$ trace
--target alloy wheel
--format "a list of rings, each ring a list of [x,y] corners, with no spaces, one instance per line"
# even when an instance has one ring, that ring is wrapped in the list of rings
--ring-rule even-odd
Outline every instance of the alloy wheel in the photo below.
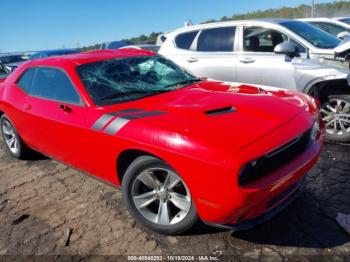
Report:
[[[187,187],[182,179],[174,172],[170,170],[162,168],[150,168],[140,173],[133,182],[132,187],[132,197],[134,205],[143,217],[152,222],[163,226],[173,225],[183,220],[188,214],[191,208],[191,196]]]
[[[2,130],[4,137],[5,143],[7,144],[8,148],[11,152],[12,153],[16,155],[19,151],[19,143],[17,135],[12,125],[8,120],[4,120],[2,126]]]
[[[332,99],[323,105],[321,111],[321,115],[322,119],[325,123],[326,128],[326,132],[333,135],[338,135],[342,136],[350,133],[350,103],[344,100],[340,99]]]

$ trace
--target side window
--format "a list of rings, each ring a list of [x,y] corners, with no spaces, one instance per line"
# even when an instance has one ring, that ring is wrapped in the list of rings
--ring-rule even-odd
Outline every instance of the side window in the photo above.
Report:
[[[276,46],[281,43],[285,41],[288,41],[288,37],[278,31],[266,28],[258,27],[249,27],[251,28],[246,28],[244,31],[244,50],[246,51],[257,52],[273,52],[275,47]]]
[[[77,104],[81,102],[80,98],[71,82],[68,77],[65,73],[58,69],[52,68],[37,68],[35,72],[34,77],[32,83],[31,95],[49,99],[59,101]]]
[[[232,52],[234,47],[235,27],[222,27],[220,28],[215,28],[203,30],[198,38],[197,51],[216,52]]]
[[[25,92],[28,93],[30,93],[31,85],[33,76],[35,69],[33,68],[29,68],[23,73],[19,79],[16,84]]]
[[[301,45],[292,39],[289,38],[285,35],[275,30],[259,27],[252,27],[244,29],[244,50],[252,52],[274,52],[274,48],[279,44],[283,42],[287,42],[288,41],[294,44],[297,48],[298,52],[306,52],[306,49]]]
[[[175,38],[175,43],[177,47],[183,49],[187,49],[187,50],[191,48],[192,43],[199,31],[195,31],[191,32],[180,34]]]
[[[289,41],[295,45],[297,49],[298,52],[300,53],[304,53],[306,52],[306,48],[292,39],[289,39]]]

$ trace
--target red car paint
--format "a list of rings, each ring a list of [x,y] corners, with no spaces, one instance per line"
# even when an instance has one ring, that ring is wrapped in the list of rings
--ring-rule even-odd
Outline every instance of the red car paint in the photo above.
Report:
[[[0,87],[0,111],[8,115],[20,135],[26,144],[42,153],[119,187],[121,183],[120,178],[124,174],[118,174],[118,158],[127,150],[138,150],[151,154],[165,161],[175,169],[188,186],[200,217],[203,221],[219,224],[232,224],[260,216],[274,207],[267,207],[267,203],[295,183],[300,181],[317,160],[322,146],[324,133],[321,122],[321,131],[308,149],[287,164],[268,175],[244,187],[238,185],[238,175],[243,165],[287,143],[313,126],[318,113],[318,107],[312,99],[306,95],[287,91],[266,91],[250,86],[232,86],[219,82],[205,81],[176,90],[130,102],[109,106],[95,106],[75,71],[77,65],[121,57],[141,56],[151,56],[155,54],[147,51],[125,49],[118,51],[99,51],[69,55],[64,57],[30,61],[19,67]],[[66,72],[80,94],[83,104],[79,106],[28,96],[15,84],[17,80],[28,67],[49,66],[60,68]],[[118,118],[136,116],[142,112],[145,117],[131,119],[114,134],[106,132]],[[205,113],[216,109],[235,107],[235,112],[210,116]],[[118,111],[119,115],[107,115]]]

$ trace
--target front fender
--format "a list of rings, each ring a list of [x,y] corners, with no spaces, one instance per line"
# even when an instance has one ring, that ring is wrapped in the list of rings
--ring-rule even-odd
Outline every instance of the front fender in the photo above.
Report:
[[[349,86],[349,92],[350,90],[350,74],[340,74],[336,75],[331,75],[317,78],[312,80],[308,82],[304,88],[303,92],[307,94],[309,94],[311,90],[311,88],[315,86],[317,84],[330,81],[339,80],[346,80]]]

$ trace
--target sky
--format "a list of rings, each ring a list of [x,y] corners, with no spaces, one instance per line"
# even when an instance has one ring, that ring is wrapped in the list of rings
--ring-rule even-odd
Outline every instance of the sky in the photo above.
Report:
[[[154,32],[169,31],[183,26],[184,22],[189,19],[194,23],[200,23],[213,18],[218,19],[224,16],[228,16],[264,9],[286,6],[292,7],[301,4],[310,4],[310,0],[245,0],[241,1],[233,0],[0,0],[1,27],[0,36],[0,52],[7,52],[28,51],[79,47],[137,36]],[[316,0],[316,3],[331,2],[326,0]]]

